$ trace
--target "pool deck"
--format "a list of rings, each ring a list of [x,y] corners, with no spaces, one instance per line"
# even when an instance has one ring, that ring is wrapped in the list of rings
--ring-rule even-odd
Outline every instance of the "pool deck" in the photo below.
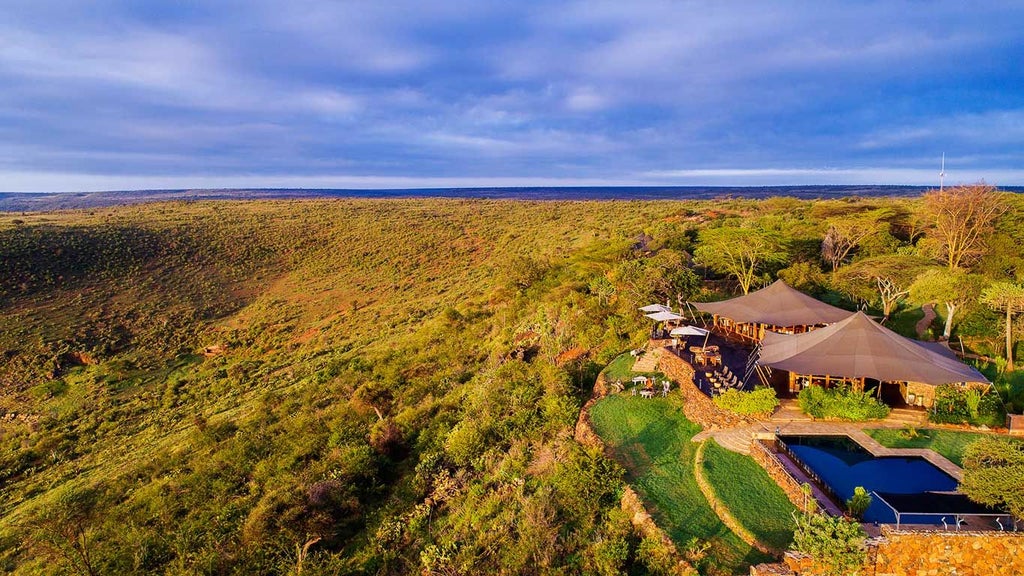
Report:
[[[798,435],[848,436],[875,456],[921,457],[952,477],[958,482],[962,480],[963,470],[945,457],[930,449],[918,448],[887,448],[864,432],[864,428],[902,428],[907,425],[905,421],[885,419],[854,423],[822,421],[815,421],[802,414],[791,402],[786,402],[775,412],[771,418],[751,426],[718,430],[706,430],[696,435],[693,440],[698,442],[710,437],[715,439],[721,446],[740,453],[749,454],[749,445],[755,434],[773,433],[777,430],[779,434]]]

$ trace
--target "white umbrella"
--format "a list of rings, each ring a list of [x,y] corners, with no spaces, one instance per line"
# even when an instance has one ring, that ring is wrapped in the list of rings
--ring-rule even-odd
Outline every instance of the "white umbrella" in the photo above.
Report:
[[[652,304],[639,308],[641,311],[649,313],[664,312],[671,312],[671,308],[669,306],[658,304]]]
[[[674,337],[681,336],[705,336],[708,334],[708,330],[693,326],[688,325],[680,327],[671,330],[670,335]]]
[[[647,317],[658,322],[682,320],[683,316],[670,312],[665,311],[657,312],[656,313],[646,314],[646,318]]]

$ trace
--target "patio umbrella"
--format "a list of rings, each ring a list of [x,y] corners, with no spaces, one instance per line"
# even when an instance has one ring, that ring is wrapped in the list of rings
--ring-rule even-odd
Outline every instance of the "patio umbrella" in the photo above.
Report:
[[[682,320],[683,316],[670,312],[664,311],[646,314],[646,318],[647,317],[658,322]]]
[[[671,336],[706,336],[709,332],[708,330],[693,326],[687,325],[672,329],[670,333]]]
[[[649,313],[666,312],[671,312],[671,308],[669,306],[658,304],[652,304],[639,308],[641,311]]]

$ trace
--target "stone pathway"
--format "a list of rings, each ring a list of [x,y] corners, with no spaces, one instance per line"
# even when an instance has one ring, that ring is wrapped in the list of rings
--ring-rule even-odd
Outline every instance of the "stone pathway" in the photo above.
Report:
[[[928,330],[936,316],[933,304],[929,303],[922,306],[922,310],[924,314],[923,318],[917,322],[915,329],[919,340],[926,340]]]
[[[648,373],[657,371],[658,364],[660,360],[663,349],[659,347],[647,351],[641,356],[637,358],[632,368],[632,372]]]

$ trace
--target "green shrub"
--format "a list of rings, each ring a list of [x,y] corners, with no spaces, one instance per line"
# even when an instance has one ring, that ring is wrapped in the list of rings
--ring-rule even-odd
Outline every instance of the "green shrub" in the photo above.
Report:
[[[799,404],[803,412],[816,418],[858,421],[885,418],[890,410],[888,406],[874,398],[870,394],[853,390],[848,386],[830,389],[826,389],[818,386],[810,386],[801,391],[799,395]]]
[[[847,512],[855,518],[862,519],[864,514],[867,510],[872,502],[872,497],[863,486],[856,486],[852,497],[846,501]]]
[[[864,542],[866,535],[858,522],[840,517],[833,517],[823,514],[812,513],[798,516],[797,521],[797,529],[794,535],[793,550],[807,554],[813,559],[816,569],[815,573],[831,576],[843,576],[857,573],[866,561],[866,553],[864,549]]]
[[[1001,399],[998,394],[993,391],[982,392],[974,388],[965,388],[952,384],[945,384],[936,387],[935,400],[929,419],[933,422],[942,423],[1000,426],[1005,423],[1005,411]]]
[[[779,404],[776,393],[773,387],[760,387],[750,392],[744,392],[731,388],[721,395],[714,398],[714,402],[718,408],[739,414],[769,415]]]
[[[966,447],[964,458],[964,473],[961,489],[970,499],[987,506],[1004,509],[1018,517],[1024,514],[1024,491],[1020,490],[1024,483],[1024,444],[1006,439],[994,437],[984,437]]]

